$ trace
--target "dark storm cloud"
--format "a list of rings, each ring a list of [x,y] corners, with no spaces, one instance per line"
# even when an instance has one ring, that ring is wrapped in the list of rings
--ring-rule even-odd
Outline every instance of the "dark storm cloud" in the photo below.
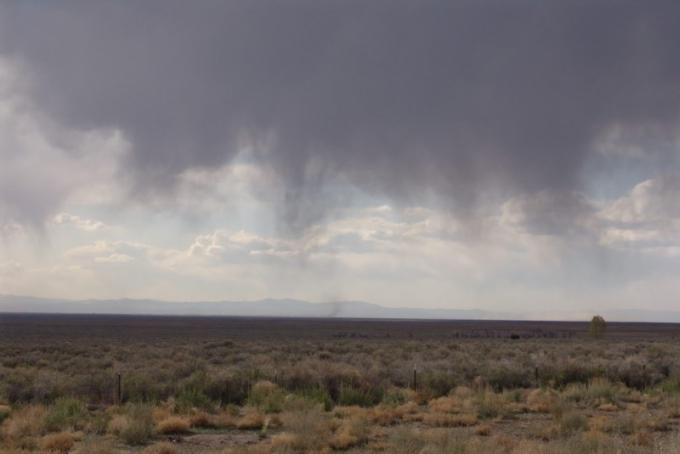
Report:
[[[135,144],[128,166],[142,189],[167,188],[182,169],[228,163],[241,139],[269,137],[273,148],[260,156],[277,170],[286,183],[290,209],[298,198],[321,206],[315,195],[329,178],[340,175],[365,190],[399,199],[432,191],[457,206],[471,206],[484,191],[562,191],[578,187],[583,166],[597,137],[612,124],[674,129],[678,123],[680,107],[680,4],[674,2],[555,1],[551,2],[433,1],[251,1],[41,2],[5,3],[0,10],[0,50],[24,62],[36,78],[35,95],[40,105],[66,125],[81,127],[120,127]],[[294,223],[305,215],[292,209]]]

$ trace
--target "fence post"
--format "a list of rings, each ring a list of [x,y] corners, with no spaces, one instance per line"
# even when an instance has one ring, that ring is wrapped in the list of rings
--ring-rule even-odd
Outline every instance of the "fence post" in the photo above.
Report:
[[[415,366],[414,365],[413,372],[413,390],[416,391],[417,389],[417,371]]]
[[[116,402],[118,405],[122,404],[122,385],[121,387],[122,380],[121,373],[117,373],[116,397]]]
[[[539,387],[540,387],[539,376],[539,371],[538,367],[535,367],[535,376],[536,386]]]

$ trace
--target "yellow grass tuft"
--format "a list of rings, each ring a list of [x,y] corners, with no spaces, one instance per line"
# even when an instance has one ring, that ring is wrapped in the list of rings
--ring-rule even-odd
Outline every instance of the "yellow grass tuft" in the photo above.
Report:
[[[534,389],[527,395],[527,405],[529,410],[536,413],[550,413],[557,401],[557,397],[552,393],[539,389]]]
[[[353,435],[349,431],[343,430],[333,435],[333,436],[330,440],[330,446],[335,449],[340,450],[345,450],[350,448],[354,446],[359,443],[359,438]]]
[[[431,411],[441,413],[456,413],[460,411],[461,403],[459,399],[453,396],[446,396],[431,400],[428,405]]]
[[[653,446],[654,442],[654,437],[650,432],[644,431],[640,431],[631,435],[631,442],[634,446],[649,447]]]
[[[46,411],[44,407],[32,405],[23,408],[13,412],[8,419],[4,421],[2,428],[2,434],[5,438],[17,440],[21,438],[39,435],[43,430],[43,422]]]
[[[355,412],[355,414],[344,420],[330,439],[329,443],[332,448],[340,450],[345,450],[363,443],[368,439],[368,422],[365,416]]]
[[[40,442],[40,448],[44,451],[51,453],[68,453],[72,449],[75,444],[75,438],[70,432],[62,432],[47,435],[42,438]]]
[[[152,411],[152,416],[155,423],[158,423],[172,416],[172,410],[166,406],[160,406],[158,407],[154,407]]]
[[[419,408],[417,403],[412,401],[403,404],[397,407],[397,411],[398,411],[403,415],[409,414],[413,414],[417,413]]]
[[[251,410],[238,420],[236,427],[241,430],[252,430],[261,429],[265,423],[265,419],[262,414],[255,410]]]
[[[598,410],[606,412],[614,412],[619,410],[619,408],[615,405],[610,403],[606,403],[601,405],[598,407]]]
[[[215,422],[213,416],[203,411],[200,411],[193,414],[189,417],[189,426],[196,428],[215,428]]]
[[[166,442],[161,442],[148,447],[143,450],[142,453],[147,454],[175,454],[179,451],[170,443]]]
[[[124,415],[115,415],[109,422],[107,428],[108,432],[114,435],[120,435],[124,431],[130,426],[130,421],[128,417]]]
[[[297,451],[302,445],[302,443],[299,435],[294,434],[286,432],[283,432],[272,437],[271,446],[274,451],[285,450],[292,450]]]
[[[476,415],[472,414],[460,414],[456,415],[437,413],[432,413],[428,414],[425,414],[422,420],[424,424],[435,427],[467,427],[472,426],[478,423],[478,419]]]
[[[488,424],[483,424],[478,426],[475,430],[475,434],[479,436],[486,436],[490,435],[491,431],[491,426]]]
[[[459,399],[464,399],[472,397],[474,393],[474,391],[470,388],[466,386],[458,386],[453,390],[452,395],[458,398]]]
[[[176,434],[185,433],[189,432],[190,423],[187,419],[177,416],[171,416],[161,421],[157,425],[157,431],[162,434]]]

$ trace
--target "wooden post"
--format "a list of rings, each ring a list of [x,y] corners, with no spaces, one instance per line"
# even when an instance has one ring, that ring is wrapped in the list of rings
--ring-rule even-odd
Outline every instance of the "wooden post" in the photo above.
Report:
[[[539,379],[539,372],[538,367],[535,367],[535,376],[536,386],[538,387],[540,386]]]
[[[413,372],[413,390],[416,391],[417,389],[417,371],[415,366],[414,365]]]
[[[118,373],[117,376],[116,398],[117,402],[115,402],[119,405],[122,404],[122,388],[121,383],[122,385],[122,380],[121,373]]]

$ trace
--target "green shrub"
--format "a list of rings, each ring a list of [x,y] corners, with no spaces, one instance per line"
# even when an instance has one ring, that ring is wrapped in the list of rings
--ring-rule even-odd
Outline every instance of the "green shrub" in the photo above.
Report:
[[[136,403],[154,403],[160,401],[170,396],[166,389],[164,393],[162,382],[156,379],[147,373],[140,373],[138,374],[132,374],[124,375],[122,384],[123,396],[123,400]]]
[[[208,396],[201,391],[194,388],[189,388],[183,390],[176,398],[176,402],[177,408],[181,411],[187,411],[193,408],[204,409],[212,409],[213,404]]]
[[[304,399],[317,405],[322,404],[325,411],[329,411],[333,409],[334,403],[329,393],[324,389],[320,387],[315,387],[302,391],[299,395],[304,398]]]
[[[505,403],[501,395],[490,392],[482,392],[476,397],[477,413],[479,419],[491,419],[501,415],[504,413],[504,409]]]
[[[219,402],[223,405],[231,404],[242,405],[246,401],[249,391],[249,386],[250,382],[248,377],[242,373],[238,373],[234,375],[221,374],[208,376],[208,380],[203,385],[203,393],[212,401]]]
[[[586,384],[598,375],[598,371],[576,364],[571,363],[566,365],[562,368],[557,370],[552,378],[554,381],[555,386],[563,387],[571,383],[581,383]]]
[[[120,435],[125,442],[130,445],[141,445],[146,443],[153,435],[154,424],[151,407],[143,404],[134,404],[127,407],[127,414],[129,418],[129,423],[121,430]]]
[[[16,368],[5,374],[0,381],[0,391],[6,398],[9,403],[13,404],[30,402],[35,400],[35,392],[33,384],[36,376],[35,371],[23,368]]]
[[[87,415],[87,410],[82,402],[73,398],[66,397],[57,399],[53,405],[49,409],[45,417],[44,423],[47,431],[56,431],[68,429],[80,429]]]
[[[4,405],[0,405],[0,425],[11,413],[11,408],[8,406]]]
[[[274,383],[267,381],[260,381],[253,386],[247,400],[248,404],[258,408],[267,413],[277,413],[282,412],[286,395],[284,391]]]
[[[660,385],[661,390],[667,393],[672,394],[680,394],[680,378],[676,377],[672,377],[665,380]]]
[[[591,399],[605,401],[611,403],[616,402],[618,394],[623,391],[623,387],[612,384],[608,379],[597,378],[591,381],[587,389],[587,396]]]
[[[93,402],[102,403],[110,401],[114,387],[114,374],[103,371],[88,371],[89,373],[82,374],[71,377],[67,386],[67,392],[72,395],[80,396],[84,400],[88,402]]]
[[[403,389],[399,388],[391,388],[387,391],[386,391],[383,397],[382,403],[392,406],[397,406],[403,404],[407,401],[407,396]]]
[[[373,388],[366,390],[355,387],[343,385],[341,387],[337,404],[347,406],[355,405],[365,407],[369,407],[377,404],[382,400],[384,392],[381,388]]]
[[[417,378],[420,387],[426,391],[433,397],[439,397],[447,395],[451,389],[453,389],[460,383],[456,376],[450,374],[445,372],[432,371],[419,374]]]
[[[107,430],[108,425],[111,419],[111,415],[106,412],[98,412],[95,416],[91,418],[87,427],[87,431],[94,434],[101,435],[105,434]]]
[[[492,370],[487,380],[489,384],[494,390],[499,391],[518,388],[526,388],[532,386],[532,375],[528,370],[524,370],[505,367]]]
[[[574,412],[570,412],[563,415],[560,419],[559,424],[560,432],[566,436],[582,431],[586,429],[588,424],[587,419],[584,415]]]

